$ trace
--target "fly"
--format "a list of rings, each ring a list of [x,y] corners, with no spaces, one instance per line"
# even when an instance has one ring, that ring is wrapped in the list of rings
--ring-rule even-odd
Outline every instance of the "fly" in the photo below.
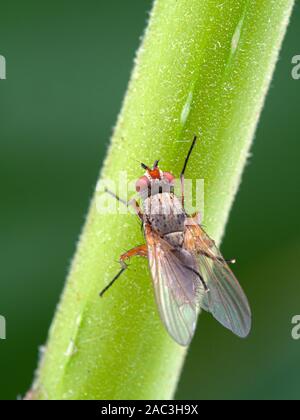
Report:
[[[159,167],[159,161],[155,161],[152,168],[142,163],[145,174],[136,182],[136,190],[140,197],[142,204],[142,209],[135,198],[127,203],[111,192],[106,191],[128,207],[132,206],[143,225],[146,244],[137,247],[127,252],[120,257],[121,270],[111,282],[100,293],[101,297],[128,268],[126,261],[135,256],[143,257],[148,259],[154,287],[156,302],[161,319],[170,336],[180,345],[187,346],[191,341],[195,331],[199,311],[202,309],[212,314],[216,320],[239,337],[244,338],[249,335],[251,328],[251,310],[246,296],[229,266],[234,260],[226,261],[211,238],[207,234],[202,227],[199,213],[189,217],[185,210],[184,179],[186,169],[197,140],[195,136],[185,161],[180,178],[181,182],[181,195],[179,199],[174,193],[175,177],[169,172],[162,172]]]

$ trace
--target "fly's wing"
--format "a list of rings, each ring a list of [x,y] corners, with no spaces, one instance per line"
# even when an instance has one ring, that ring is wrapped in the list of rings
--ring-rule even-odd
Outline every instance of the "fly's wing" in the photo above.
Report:
[[[198,255],[199,265],[199,271],[207,285],[210,291],[202,295],[199,301],[201,308],[211,313],[222,325],[230,330],[238,336],[244,338],[249,335],[251,328],[251,310],[246,296],[233,273],[219,251],[215,244],[197,223],[186,226],[186,231],[185,244],[191,251]]]
[[[198,313],[197,306],[197,296],[199,285],[199,280],[193,271],[189,267],[197,267],[197,261],[195,257],[186,251],[182,250],[174,250],[169,243],[150,230],[148,229],[146,236],[148,247],[149,262],[152,276],[157,304],[162,321],[171,337],[180,345],[186,346],[190,343],[195,331]]]

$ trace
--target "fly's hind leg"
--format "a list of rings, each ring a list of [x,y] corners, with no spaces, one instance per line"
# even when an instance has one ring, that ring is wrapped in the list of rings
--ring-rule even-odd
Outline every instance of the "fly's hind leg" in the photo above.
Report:
[[[221,263],[225,263],[224,262],[228,264],[232,264],[232,265],[236,264],[236,259],[232,259],[226,260],[221,257],[218,257],[211,254],[207,252],[201,251],[201,254],[208,258],[213,259],[211,260],[217,261]]]
[[[142,245],[132,249],[121,256],[119,262],[121,266],[121,270],[120,271],[113,279],[100,293],[100,297],[104,297],[103,296],[107,290],[111,288],[111,287],[120,276],[128,269],[128,265],[126,264],[126,260],[127,261],[133,257],[138,256],[146,258],[148,258],[147,247],[146,245]]]
[[[210,292],[209,288],[206,283],[204,279],[200,273],[196,270],[186,265],[184,265],[185,268],[193,273],[199,278],[201,283],[203,287],[205,292],[207,293]]]
[[[217,250],[216,245],[214,241],[207,235],[201,227],[201,214],[198,212],[188,218],[186,224],[188,228],[185,233],[185,243],[189,249],[189,247],[195,248],[196,239],[199,235],[200,242],[198,242],[198,247],[197,251],[202,255],[210,259],[222,263],[233,264],[237,263],[235,259],[225,260],[221,255],[221,257],[215,254],[214,250]]]
[[[114,198],[119,202],[123,204],[128,208],[128,207],[132,207],[134,210],[136,214],[140,219],[142,222],[143,220],[143,214],[141,209],[138,203],[135,199],[133,199],[129,201],[128,202],[120,198],[119,196],[107,189],[105,189],[105,192],[112,196]]]

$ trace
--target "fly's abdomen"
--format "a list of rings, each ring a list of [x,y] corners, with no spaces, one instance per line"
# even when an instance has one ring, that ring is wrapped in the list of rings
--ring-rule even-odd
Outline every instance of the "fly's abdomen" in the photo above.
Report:
[[[150,222],[152,229],[162,236],[175,232],[184,232],[184,224],[186,216],[181,203],[175,195],[167,193],[163,193],[161,194],[157,194],[148,198],[144,202],[144,212],[146,220]]]

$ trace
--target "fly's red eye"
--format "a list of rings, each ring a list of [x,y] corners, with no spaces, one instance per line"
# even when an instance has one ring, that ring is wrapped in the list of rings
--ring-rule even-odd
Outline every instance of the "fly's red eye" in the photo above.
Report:
[[[144,189],[148,189],[149,183],[148,177],[144,176],[142,177],[137,181],[136,186],[136,191],[139,192],[143,191]]]
[[[168,172],[164,172],[164,179],[166,179],[171,185],[174,182],[175,178],[172,174]]]

